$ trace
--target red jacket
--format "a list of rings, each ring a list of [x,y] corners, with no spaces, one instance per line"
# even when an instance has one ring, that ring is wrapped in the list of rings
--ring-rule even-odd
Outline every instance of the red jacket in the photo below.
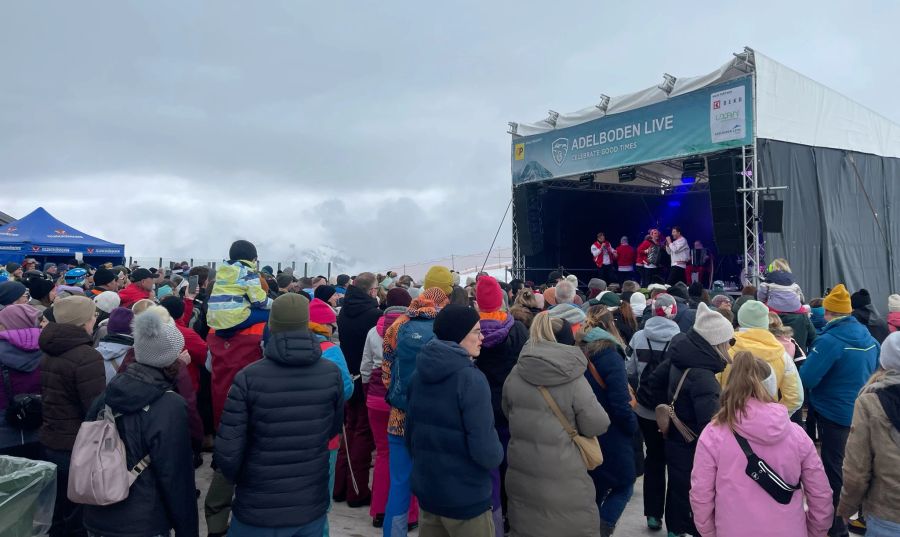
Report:
[[[622,267],[633,266],[635,262],[636,251],[631,245],[620,245],[616,250],[618,266]]]
[[[208,348],[207,343],[192,329],[187,326],[193,312],[193,300],[184,299],[185,312],[183,317],[175,321],[176,327],[183,335],[185,342],[185,348],[188,352],[191,358],[191,363],[187,368],[193,384],[195,391],[199,391],[199,368],[205,368]]]
[[[650,248],[654,246],[653,242],[649,240],[645,240],[637,247],[636,258],[636,264],[642,266],[647,263],[647,253]]]
[[[212,357],[211,390],[214,426],[218,428],[228,392],[237,373],[246,366],[262,358],[263,354],[261,343],[266,323],[261,323],[239,332],[229,338],[222,338],[216,335],[215,331],[211,330],[206,340]]]
[[[120,302],[120,307],[130,308],[137,302],[143,299],[149,299],[151,295],[149,291],[145,290],[136,283],[131,283],[124,289],[119,292]]]
[[[604,257],[602,252],[604,248],[609,250],[609,254],[608,254],[611,266],[615,264],[615,254],[616,250],[612,248],[611,244],[606,240],[602,244],[598,241],[594,241],[592,248],[592,254],[595,249],[599,251],[599,254],[595,255],[594,258],[595,263],[598,268],[602,268],[604,265]]]

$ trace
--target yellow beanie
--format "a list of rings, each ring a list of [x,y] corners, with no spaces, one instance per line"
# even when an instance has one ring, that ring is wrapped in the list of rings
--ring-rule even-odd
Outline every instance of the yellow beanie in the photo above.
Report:
[[[451,293],[453,288],[453,279],[450,271],[448,268],[441,266],[432,266],[425,275],[423,283],[423,289],[437,288],[442,290],[448,297]]]
[[[850,295],[843,284],[837,284],[824,299],[823,304],[825,310],[841,314],[850,314],[852,311],[852,307]]]

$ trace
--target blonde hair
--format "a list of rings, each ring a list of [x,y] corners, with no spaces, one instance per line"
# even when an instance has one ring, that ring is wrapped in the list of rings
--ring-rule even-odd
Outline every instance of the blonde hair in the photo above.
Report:
[[[551,342],[557,342],[555,333],[563,328],[563,321],[558,318],[551,318],[549,312],[544,311],[537,314],[532,322],[529,332],[530,339],[534,342],[546,341]]]
[[[131,308],[133,313],[137,315],[146,311],[150,307],[155,305],[154,301],[147,299],[141,299],[134,303]]]
[[[779,315],[773,312],[769,312],[768,316],[769,320],[769,330],[775,337],[793,337],[793,328],[784,325],[782,320]]]
[[[771,272],[777,271],[792,272],[791,268],[786,260],[782,258],[777,258],[772,261],[768,267],[768,271]]]
[[[585,335],[592,327],[598,327],[613,335],[620,345],[624,348],[626,344],[616,326],[613,314],[605,305],[595,305],[588,309],[586,319],[583,324],[583,328]]]
[[[728,379],[720,397],[721,408],[713,418],[715,422],[733,429],[741,414],[745,414],[748,400],[752,398],[767,403],[776,401],[766,388],[763,382],[771,375],[771,369],[766,362],[747,351],[742,351],[735,354]]]

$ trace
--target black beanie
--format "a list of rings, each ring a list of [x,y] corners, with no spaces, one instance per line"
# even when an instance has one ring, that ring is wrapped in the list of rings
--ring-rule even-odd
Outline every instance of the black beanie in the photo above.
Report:
[[[458,344],[464,339],[476,324],[480,322],[480,317],[477,311],[472,308],[465,306],[451,304],[443,308],[438,314],[434,322],[433,329],[435,337],[444,341],[450,341]]]
[[[336,292],[335,288],[329,285],[323,285],[316,288],[314,292],[314,297],[323,301],[328,302]]]
[[[244,240],[236,240],[231,246],[229,252],[229,259],[233,261],[242,260],[252,261],[258,258],[256,247],[251,242]]]
[[[702,296],[704,289],[703,285],[699,282],[692,282],[688,289],[688,293],[690,297],[700,298]]]
[[[99,286],[106,285],[112,282],[116,279],[115,273],[109,269],[103,268],[99,268],[94,275],[94,285]]]
[[[160,300],[160,305],[168,311],[173,320],[179,320],[184,314],[184,306],[183,299],[174,295],[169,295]]]
[[[851,304],[853,309],[858,309],[863,308],[871,304],[871,298],[869,292],[865,289],[861,289],[851,295]]]
[[[668,288],[668,293],[674,296],[680,298],[684,300],[688,300],[689,298],[688,290],[686,284],[683,282],[678,282],[674,285]]]
[[[54,283],[50,280],[43,278],[34,277],[26,280],[26,285],[32,298],[37,300],[41,300],[47,297],[54,287]]]

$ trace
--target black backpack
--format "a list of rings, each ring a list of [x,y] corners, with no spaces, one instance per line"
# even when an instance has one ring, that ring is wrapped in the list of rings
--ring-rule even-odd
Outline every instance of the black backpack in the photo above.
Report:
[[[654,409],[656,405],[649,386],[649,379],[653,372],[665,359],[665,355],[671,342],[666,342],[665,346],[660,350],[653,349],[651,341],[648,337],[646,341],[650,352],[650,357],[640,375],[638,385],[636,396],[638,403],[645,408],[650,409]],[[636,358],[641,361],[638,353],[645,349],[634,350]]]
[[[38,429],[42,424],[42,399],[40,394],[24,394],[14,395],[12,385],[7,366],[0,364],[0,372],[2,374],[5,390],[7,394],[8,404],[5,414],[5,418],[8,424],[17,430],[28,431]]]

